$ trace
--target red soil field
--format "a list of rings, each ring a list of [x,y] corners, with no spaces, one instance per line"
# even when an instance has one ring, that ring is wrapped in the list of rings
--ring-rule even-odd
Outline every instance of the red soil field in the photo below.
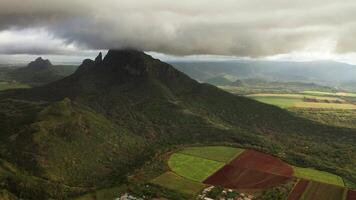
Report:
[[[306,180],[301,179],[296,185],[293,189],[291,193],[288,198],[288,200],[299,200],[306,188],[308,184],[308,181]]]
[[[235,166],[241,168],[251,169],[277,175],[283,176],[292,177],[293,173],[293,168],[278,158],[273,156],[256,151],[252,150],[246,150],[240,155],[229,163],[230,165]]]
[[[346,200],[356,200],[356,191],[349,190],[347,196]]]
[[[222,168],[206,179],[203,183],[211,185],[217,185],[221,186],[225,188],[238,189],[264,189],[278,185],[283,183],[290,179],[285,176],[280,176],[250,169],[246,169],[237,167],[227,164]]]

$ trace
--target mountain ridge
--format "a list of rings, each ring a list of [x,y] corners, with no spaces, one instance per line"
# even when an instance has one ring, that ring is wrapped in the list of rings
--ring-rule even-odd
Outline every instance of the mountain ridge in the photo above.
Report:
[[[332,146],[339,145],[338,151],[348,151],[355,148],[353,142],[356,136],[353,130],[324,126],[295,116],[284,110],[243,97],[239,97],[219,89],[213,85],[199,83],[171,66],[142,52],[134,50],[110,50],[102,60],[100,53],[96,60],[85,60],[75,73],[60,80],[36,88],[5,91],[0,93],[0,121],[6,124],[11,123],[11,127],[0,125],[1,139],[0,144],[3,148],[0,154],[3,158],[35,177],[40,177],[56,185],[56,190],[42,191],[38,189],[31,199],[40,199],[44,196],[55,198],[62,198],[75,195],[82,190],[127,183],[127,176],[147,162],[159,151],[163,151],[177,145],[192,144],[224,144],[237,145],[261,150],[277,155],[293,164],[321,168],[341,175],[351,180],[356,180],[356,174],[348,170],[356,161],[349,159],[348,154],[339,155]],[[19,190],[24,191],[21,197],[29,197],[34,186],[30,182],[26,188],[20,184],[11,185],[5,181],[8,190],[15,193]],[[27,180],[12,177],[10,180],[16,183]],[[345,165],[342,169],[338,164],[341,159]],[[10,112],[4,108],[12,108]]]

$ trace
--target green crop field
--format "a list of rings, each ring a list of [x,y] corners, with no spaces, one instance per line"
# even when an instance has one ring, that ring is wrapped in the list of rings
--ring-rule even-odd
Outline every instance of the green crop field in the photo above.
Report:
[[[344,186],[344,183],[342,178],[334,174],[328,173],[329,172],[320,171],[315,169],[307,168],[295,167],[294,165],[294,176],[298,177],[299,178],[304,178],[304,179],[316,181],[326,183],[335,185]]]
[[[194,181],[201,182],[203,181],[211,175],[225,164],[226,163],[211,160],[189,155],[178,153],[174,153],[170,158],[168,162],[168,164],[171,170],[179,175],[180,175]]]
[[[188,147],[178,153],[186,154],[199,157],[217,161],[226,163],[240,154],[245,150],[243,149],[230,147],[222,146],[207,146],[203,147]]]
[[[300,108],[304,108],[327,109],[333,109],[337,110],[338,109],[351,110],[356,109],[356,105],[350,103],[346,103],[345,100],[339,98],[333,97],[321,97],[309,95],[291,94],[271,94],[265,93],[267,94],[260,94],[248,95],[247,97],[254,99],[261,102],[277,106],[283,108],[293,108],[291,107]],[[305,98],[314,99],[318,101],[336,101],[340,103],[326,102],[305,102],[303,99]]]
[[[151,183],[174,190],[187,194],[193,195],[196,194],[202,190],[205,186],[204,184],[181,177],[172,172],[167,172],[152,180]]]

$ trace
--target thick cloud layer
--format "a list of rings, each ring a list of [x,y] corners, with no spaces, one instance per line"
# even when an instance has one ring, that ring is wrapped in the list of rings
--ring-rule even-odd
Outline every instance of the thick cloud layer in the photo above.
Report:
[[[356,52],[356,0],[350,0],[297,0],[293,1],[279,0],[181,0],[177,1],[157,0],[97,0],[0,0],[0,31],[16,31],[24,29],[35,34],[36,30],[45,31],[48,37],[40,38],[32,44],[22,45],[20,41],[11,46],[2,45],[0,36],[0,53],[29,53],[47,51],[62,53],[73,47],[84,49],[101,49],[130,47],[148,51],[154,51],[177,55],[208,54],[259,57],[270,56],[323,47],[327,47],[326,51],[334,51],[338,53],[345,53]],[[47,42],[48,38],[57,41],[61,41],[61,45],[51,42]]]

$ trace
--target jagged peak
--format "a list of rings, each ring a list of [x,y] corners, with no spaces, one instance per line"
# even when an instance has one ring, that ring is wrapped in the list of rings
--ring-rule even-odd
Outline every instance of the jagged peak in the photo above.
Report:
[[[98,64],[102,62],[103,60],[101,51],[99,54],[95,59],[95,63]]]
[[[90,59],[85,59],[75,72],[76,73],[80,73],[85,71],[95,66],[96,62]]]
[[[120,63],[125,62],[136,61],[141,60],[145,58],[153,58],[141,51],[133,49],[122,49],[120,50],[110,49],[107,54],[103,60],[103,62],[108,63],[115,63],[119,62]]]
[[[105,74],[116,79],[125,80],[131,77],[131,78],[140,76],[141,77],[148,76],[158,78],[166,78],[170,79],[175,78],[182,75],[181,73],[173,68],[173,67],[150,56],[141,51],[132,49],[124,49],[120,50],[109,50],[105,57],[102,60],[102,56],[101,52],[96,58],[95,61],[87,59],[80,65],[75,74],[90,73],[101,74],[101,75]]]

